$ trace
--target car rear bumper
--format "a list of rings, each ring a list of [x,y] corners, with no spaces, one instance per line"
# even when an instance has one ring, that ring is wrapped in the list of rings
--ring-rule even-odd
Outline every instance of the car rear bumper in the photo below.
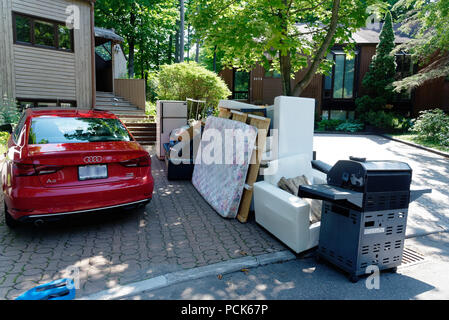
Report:
[[[32,215],[22,216],[19,220],[19,221],[24,222],[32,220],[52,218],[58,218],[63,217],[69,215],[86,213],[105,210],[118,208],[132,206],[142,204],[147,204],[152,200],[150,197],[149,199],[141,200],[129,203],[125,203],[123,204],[105,207],[75,211],[58,213],[48,214]]]
[[[37,188],[33,187],[16,188],[17,192],[5,192],[5,200],[9,213],[14,219],[21,220],[55,217],[72,214],[95,211],[127,206],[147,202],[152,199],[153,187],[153,178],[142,181],[138,181],[133,183],[127,182],[128,183],[119,182],[101,185],[91,185],[82,187],[48,188],[41,187]]]

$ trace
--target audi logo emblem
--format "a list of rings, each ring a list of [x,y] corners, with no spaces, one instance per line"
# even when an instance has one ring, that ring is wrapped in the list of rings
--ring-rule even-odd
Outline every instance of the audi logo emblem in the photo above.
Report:
[[[84,157],[84,162],[87,163],[99,163],[103,161],[103,157],[101,156],[88,156]]]

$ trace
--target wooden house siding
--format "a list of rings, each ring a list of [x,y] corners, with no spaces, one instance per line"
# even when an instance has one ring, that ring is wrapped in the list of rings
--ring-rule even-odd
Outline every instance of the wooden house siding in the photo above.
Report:
[[[17,98],[44,99],[76,100],[75,58],[73,53],[38,48],[19,45],[14,45],[14,57],[16,94]]]
[[[414,96],[414,101],[413,116],[418,116],[420,111],[436,108],[439,108],[449,113],[449,81],[442,77],[430,81],[415,89]]]
[[[231,69],[223,69],[219,74],[223,80],[227,85],[230,91],[234,90],[233,89],[233,70]]]
[[[264,77],[262,83],[257,84],[262,86],[263,96],[263,100],[262,100],[264,105],[272,105],[274,102],[275,97],[282,95],[282,82],[280,78],[276,78]]]
[[[0,11],[2,19],[0,23],[0,59],[2,72],[5,76],[0,75],[2,91],[11,91],[11,88],[3,89],[6,85],[12,86],[13,96],[20,99],[59,100],[67,100],[76,101],[78,108],[87,109],[92,107],[93,86],[92,79],[92,43],[91,10],[89,2],[84,0],[1,0]],[[80,11],[79,29],[73,31],[74,53],[17,44],[13,44],[13,35],[12,12],[23,14],[64,23],[68,17],[67,8],[70,4],[78,7]],[[2,70],[6,68],[12,68],[6,72]]]
[[[70,5],[74,5],[85,6],[86,4],[82,2],[77,1],[61,0],[13,0],[12,7],[13,11],[35,16],[40,17],[51,19],[63,22],[65,22],[68,16],[66,12],[66,8]]]
[[[366,73],[368,72],[369,68],[372,58],[375,54],[376,50],[376,44],[370,44],[368,45],[364,45],[360,47],[360,59],[358,77],[358,85],[357,83],[358,89],[357,96],[359,97],[364,95],[364,90],[362,84],[363,79]]]
[[[316,99],[315,112],[317,113],[321,113],[322,104],[323,90],[323,76],[320,74],[315,74],[310,83],[301,94],[301,97],[312,98]],[[296,74],[295,81],[295,85],[301,79],[302,79],[305,74],[306,70],[302,70]]]
[[[12,47],[13,41],[12,23],[11,8],[12,4],[10,0],[1,0],[0,3],[0,100],[3,96],[7,96],[11,98],[15,97],[14,74],[13,62],[14,60],[13,49]]]
[[[263,88],[263,78],[265,73],[265,69],[262,66],[258,65],[251,71],[250,78],[250,101],[253,103],[258,105],[263,104],[263,99],[264,95]]]
[[[114,49],[112,50],[114,54],[113,55],[113,69],[114,79],[117,79],[126,78],[128,70],[127,69],[127,61],[125,56],[119,44],[116,44]],[[117,49],[118,51],[116,53],[115,48],[119,48]]]

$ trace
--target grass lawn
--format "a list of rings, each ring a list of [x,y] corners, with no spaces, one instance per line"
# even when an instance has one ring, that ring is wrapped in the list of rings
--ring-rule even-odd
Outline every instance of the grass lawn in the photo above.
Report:
[[[449,147],[443,146],[439,144],[432,141],[421,139],[416,136],[417,135],[406,133],[408,134],[392,134],[391,136],[394,138],[409,141],[427,147],[436,149],[441,151],[448,152],[449,152]]]

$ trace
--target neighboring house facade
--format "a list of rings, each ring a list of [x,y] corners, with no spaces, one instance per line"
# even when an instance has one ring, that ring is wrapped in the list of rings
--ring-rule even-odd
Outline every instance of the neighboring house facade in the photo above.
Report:
[[[377,29],[367,28],[361,29],[353,35],[353,40],[356,44],[354,58],[349,58],[344,52],[342,46],[337,45],[333,47],[327,58],[335,62],[331,72],[328,76],[316,74],[309,85],[300,96],[314,98],[316,102],[316,110],[323,118],[340,119],[353,119],[355,115],[355,99],[363,95],[362,80],[368,70],[372,58],[376,51],[376,47],[379,42],[381,26]],[[228,69],[222,70],[220,74],[227,84],[232,93],[232,99],[242,100],[259,105],[272,105],[276,96],[282,95],[282,86],[280,74],[266,71],[262,66],[258,65],[249,73]],[[395,108],[415,117],[420,110],[438,107],[449,112],[449,81],[445,79],[439,79],[433,82],[402,95],[395,104]],[[396,55],[397,69],[397,77],[402,78],[417,71],[411,62],[411,56],[400,52]],[[403,43],[411,39],[399,32],[396,25],[395,38],[396,44]],[[300,71],[292,81],[292,85],[296,84],[302,77],[305,71]]]
[[[96,90],[110,92],[114,92],[114,79],[126,77],[126,60],[120,44],[124,40],[112,31],[94,27],[94,0],[1,0],[0,7],[0,94],[17,100],[21,105],[26,107],[51,106],[75,107],[88,110],[96,105]],[[74,28],[67,27],[66,21],[72,14],[80,19]]]

